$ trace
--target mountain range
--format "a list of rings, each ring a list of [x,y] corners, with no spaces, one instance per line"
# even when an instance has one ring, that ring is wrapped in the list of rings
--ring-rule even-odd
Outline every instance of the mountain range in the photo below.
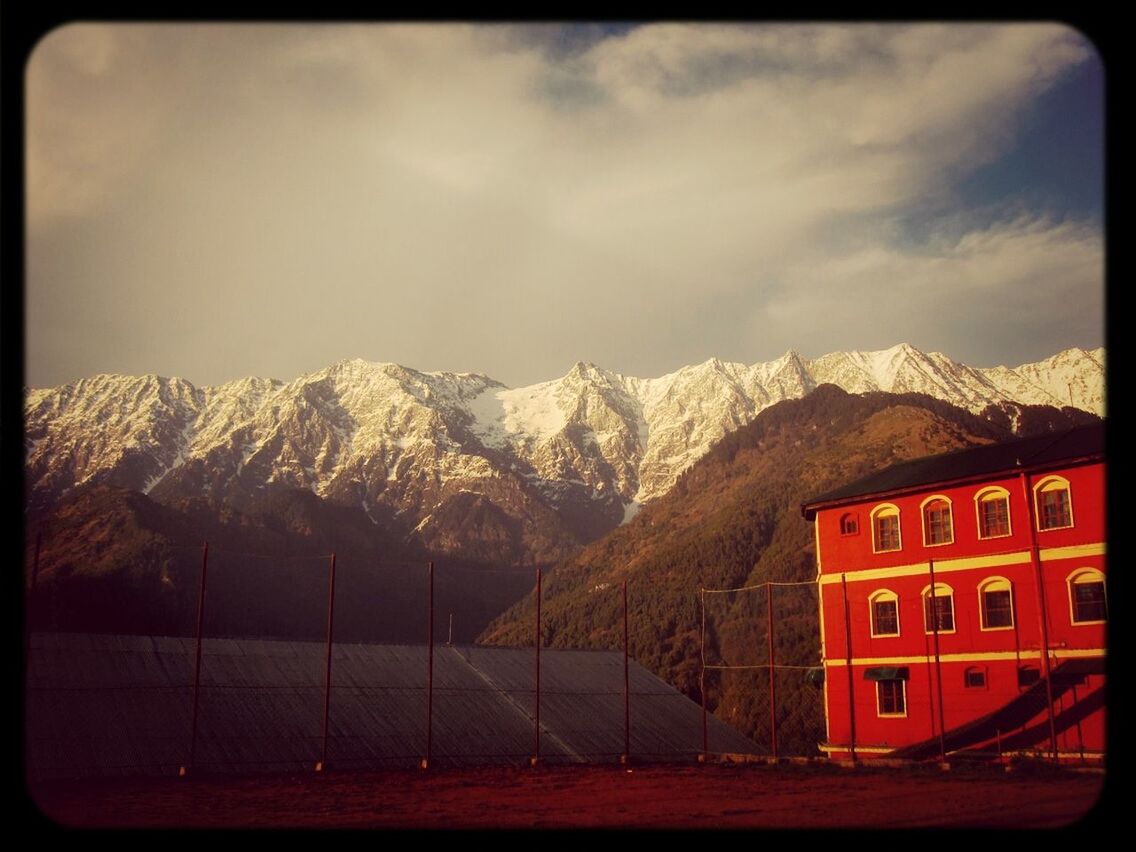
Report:
[[[214,387],[197,387],[179,377],[99,375],[55,388],[27,390],[25,404],[26,505],[30,513],[47,510],[78,488],[102,484],[141,492],[159,503],[202,497],[247,509],[275,491],[305,489],[335,504],[359,508],[379,527],[435,553],[469,556],[509,565],[551,564],[633,517],[640,507],[666,493],[681,474],[716,442],[780,400],[800,398],[822,384],[831,383],[851,392],[921,393],[1013,422],[1021,405],[1072,406],[1101,415],[1104,410],[1104,350],[1069,349],[1043,361],[1016,367],[975,368],[903,344],[878,352],[836,352],[810,361],[791,351],[775,361],[746,365],[713,359],[652,379],[629,377],[581,361],[559,379],[515,389],[476,373],[421,372],[395,364],[347,360],[289,382],[251,377]]]

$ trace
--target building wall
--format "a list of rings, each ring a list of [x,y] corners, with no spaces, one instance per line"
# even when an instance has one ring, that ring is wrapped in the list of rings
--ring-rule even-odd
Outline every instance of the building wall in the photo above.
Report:
[[[1104,464],[1095,463],[1031,473],[1026,477],[1002,477],[943,488],[930,487],[899,495],[886,495],[816,512],[818,570],[829,745],[848,744],[851,738],[848,663],[850,656],[857,744],[864,756],[935,737],[939,732],[938,681],[942,680],[942,717],[947,731],[1006,705],[1028,687],[1019,684],[1019,670],[1032,667],[1044,674],[1041,623],[1044,608],[1051,667],[1069,659],[1105,656],[1105,623],[1077,623],[1073,616],[1071,579],[1084,569],[1106,573]],[[1072,527],[1038,531],[1032,520],[1035,485],[1053,474],[1069,481]],[[1010,534],[981,539],[975,496],[992,486],[1008,491]],[[866,670],[906,667],[903,715],[880,715],[877,699],[877,681],[864,678]],[[935,494],[949,499],[952,510],[953,542],[929,546],[924,540],[922,504]],[[1058,737],[1059,751],[1104,750],[1104,709],[1081,720]],[[991,580],[1007,582],[1012,602],[1012,625],[983,627],[980,589]],[[886,502],[899,510],[901,549],[874,553],[871,510]],[[924,617],[924,593],[930,585],[932,568],[936,586],[950,587],[954,628],[934,634]],[[899,635],[873,635],[870,600],[879,593],[895,595]],[[1103,686],[1103,676],[1087,675],[1075,689],[1078,701]],[[1075,699],[1071,691],[1053,704],[1056,714],[1068,709]],[[984,683],[967,685],[967,669],[983,674]],[[1028,724],[1043,724],[1048,745],[1048,714],[1043,712]],[[858,521],[854,533],[840,524],[850,514]],[[1037,594],[1039,573],[1044,595]],[[934,662],[938,638],[938,673]]]

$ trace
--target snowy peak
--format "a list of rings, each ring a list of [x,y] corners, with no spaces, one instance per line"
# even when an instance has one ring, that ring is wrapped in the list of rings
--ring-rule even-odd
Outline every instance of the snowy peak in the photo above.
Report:
[[[251,377],[204,389],[177,378],[99,375],[57,388],[27,391],[25,403],[25,444],[29,505],[46,505],[80,484],[99,482],[145,491],[158,500],[204,495],[240,503],[278,487],[309,489],[325,498],[406,519],[407,528],[436,529],[440,521],[426,522],[439,507],[468,504],[461,494],[489,495],[513,517],[531,518],[552,511],[576,518],[577,530],[601,530],[632,516],[639,505],[667,492],[681,472],[729,432],[751,421],[760,411],[784,399],[799,398],[824,382],[855,392],[921,392],[977,412],[999,403],[1070,405],[1099,414],[1104,412],[1104,350],[1068,350],[1036,363],[1015,367],[973,368],[904,343],[883,351],[835,352],[810,361],[792,349],[773,361],[749,365],[712,358],[656,378],[631,378],[581,360],[558,379],[514,389],[479,373],[422,372],[396,364],[346,359],[288,382]]]

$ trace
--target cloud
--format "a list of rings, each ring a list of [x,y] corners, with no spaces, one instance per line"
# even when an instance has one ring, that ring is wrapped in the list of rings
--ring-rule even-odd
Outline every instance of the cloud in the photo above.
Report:
[[[423,369],[479,370],[515,385],[554,377],[582,357],[629,374],[656,375],[714,354],[753,362],[783,351],[916,343],[927,315],[958,316],[922,332],[956,358],[977,351],[966,327],[967,301],[948,310],[947,290],[983,291],[1006,308],[1026,289],[1046,280],[1045,295],[1007,323],[1002,346],[1048,354],[1050,332],[1070,286],[1090,287],[1101,266],[1102,235],[1085,225],[1016,217],[980,223],[957,205],[955,182],[1009,152],[1036,99],[1093,52],[1076,32],[1053,25],[767,26],[664,24],[621,29],[454,25],[82,25],[60,28],[41,43],[28,65],[28,364],[31,383],[56,383],[96,370],[171,373],[209,384],[252,373],[286,378],[348,356],[397,361]],[[848,323],[816,321],[841,294],[888,306],[884,312],[858,312],[863,341],[850,341]],[[916,208],[951,212],[914,245],[900,225]],[[1077,328],[1099,326],[1099,299],[1080,304]]]

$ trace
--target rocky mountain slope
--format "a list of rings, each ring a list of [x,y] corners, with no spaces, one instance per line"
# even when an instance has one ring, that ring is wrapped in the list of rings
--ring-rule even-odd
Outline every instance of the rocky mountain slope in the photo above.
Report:
[[[57,388],[28,390],[25,403],[26,501],[30,513],[46,511],[77,489],[103,484],[138,491],[162,504],[196,496],[248,508],[270,492],[305,489],[337,505],[358,508],[380,528],[435,553],[478,555],[509,565],[551,564],[634,516],[640,506],[667,493],[681,473],[724,437],[779,400],[801,398],[822,383],[833,383],[853,391],[923,392],[976,413],[988,409],[1012,425],[1024,405],[1067,405],[1104,413],[1104,351],[1068,350],[1036,364],[978,370],[904,344],[879,352],[833,353],[811,361],[791,351],[775,361],[748,366],[714,359],[655,379],[632,378],[580,362],[560,379],[513,390],[484,375],[420,372],[396,365],[349,360],[287,383],[255,377],[203,389],[181,379],[100,375]]]

